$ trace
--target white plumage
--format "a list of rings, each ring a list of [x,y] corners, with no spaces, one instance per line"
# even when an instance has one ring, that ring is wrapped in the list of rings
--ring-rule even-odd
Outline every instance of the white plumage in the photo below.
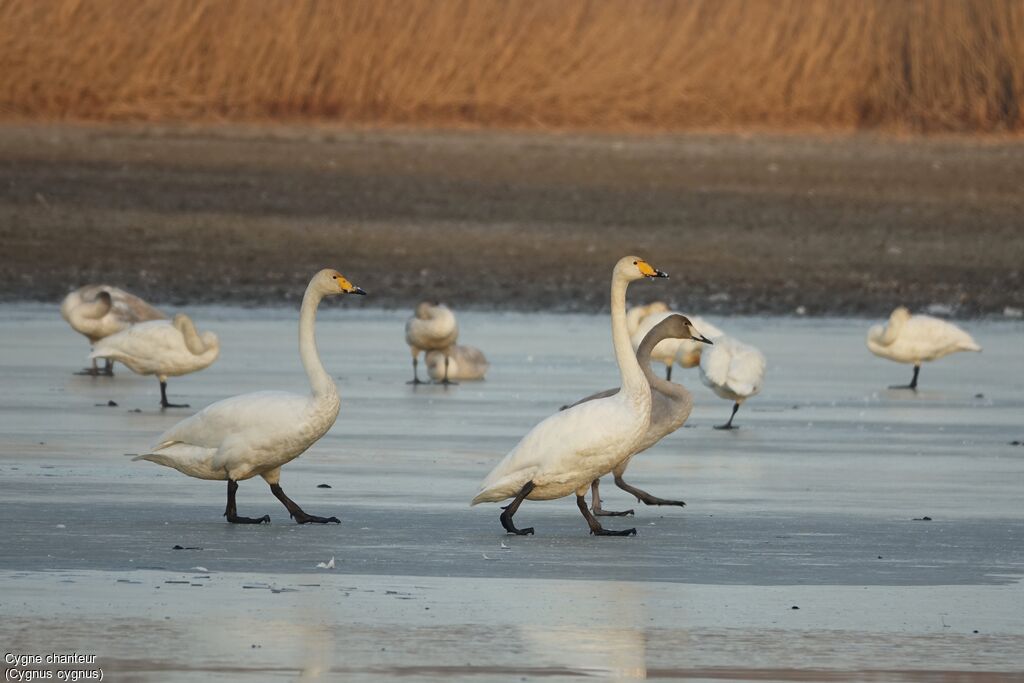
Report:
[[[443,381],[445,374],[446,357],[448,360],[447,377],[452,380],[483,380],[489,367],[489,362],[481,350],[475,347],[466,345],[452,345],[447,357],[443,351],[430,351],[426,353],[425,360],[429,376],[435,381]]]
[[[734,402],[733,410],[728,422],[717,428],[731,429],[733,418],[740,405],[746,400],[760,392],[763,384],[766,367],[766,360],[763,354],[756,348],[727,335],[712,338],[714,345],[704,351],[700,360],[700,372],[702,381],[720,397]]]
[[[67,295],[62,302],[60,311],[62,316],[74,330],[87,337],[91,345],[104,338],[122,331],[134,324],[151,320],[166,319],[166,315],[140,298],[116,287],[100,284],[80,287]],[[95,359],[88,374],[98,374]],[[108,361],[105,371],[111,375],[112,361]]]
[[[322,366],[315,343],[315,315],[319,303],[326,294],[365,293],[334,270],[321,270],[310,282],[304,296],[300,313],[299,338],[300,355],[312,389],[311,394],[306,396],[276,391],[265,391],[246,394],[219,401],[168,429],[150,452],[136,458],[171,467],[195,478],[229,481],[227,518],[232,522],[251,523],[270,520],[238,517],[234,512],[234,491],[239,481],[260,475],[271,485],[271,489],[299,523],[337,521],[337,518],[321,518],[308,515],[284,494],[279,485],[280,467],[299,456],[327,432],[334,423],[339,412],[340,400],[335,383]]]
[[[449,358],[452,346],[456,343],[459,330],[455,315],[447,306],[424,301],[417,305],[413,315],[407,320],[405,328],[405,337],[411,351],[415,378],[409,383],[416,384],[422,383],[418,378],[418,356],[421,351],[441,351],[445,358]],[[444,375],[441,382],[449,383],[448,376]]]
[[[915,368],[912,383],[904,388],[916,388],[920,364],[938,359],[955,352],[968,351],[981,352],[981,348],[969,334],[952,323],[926,315],[912,315],[906,307],[900,306],[893,311],[886,325],[874,325],[869,330],[866,342],[869,350],[876,355],[898,362],[914,364]]]
[[[532,533],[532,529],[516,530],[510,519],[523,499],[540,500],[559,498],[575,492],[578,504],[594,534],[607,534],[587,510],[583,497],[591,482],[608,472],[631,454],[647,429],[651,413],[650,387],[630,346],[625,316],[625,297],[628,283],[644,277],[666,277],[638,257],[625,257],[617,263],[613,272],[611,291],[611,314],[613,345],[620,372],[621,390],[614,395],[580,404],[550,416],[531,429],[484,480],[472,503],[493,502],[516,497],[501,516],[502,525],[512,533]]]
[[[213,363],[219,355],[219,340],[215,334],[209,331],[199,335],[189,317],[179,312],[172,321],[156,320],[136,324],[96,342],[90,358],[103,358],[122,363],[137,374],[157,376],[161,386],[162,406],[171,407],[166,398],[167,377],[184,375],[204,369]]]

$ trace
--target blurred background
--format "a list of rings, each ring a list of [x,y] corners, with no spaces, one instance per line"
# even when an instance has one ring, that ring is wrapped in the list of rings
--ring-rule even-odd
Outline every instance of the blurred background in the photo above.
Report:
[[[1024,169],[1024,4],[1018,0],[677,0],[586,1],[380,0],[375,2],[291,0],[0,0],[0,237],[15,250],[0,268],[1,297],[53,299],[74,281],[111,279],[160,299],[282,301],[328,258],[354,273],[375,271],[379,305],[405,305],[426,290],[471,305],[596,310],[602,307],[607,266],[624,250],[652,251],[701,276],[673,294],[679,302],[727,312],[879,313],[900,301],[978,314],[1020,307]],[[527,274],[514,296],[505,283]]]

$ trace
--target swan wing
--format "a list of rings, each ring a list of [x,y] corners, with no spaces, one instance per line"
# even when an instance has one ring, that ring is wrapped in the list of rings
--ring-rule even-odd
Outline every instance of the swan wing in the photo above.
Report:
[[[915,315],[908,320],[899,336],[899,341],[907,346],[910,353],[924,358],[938,354],[942,355],[956,351],[978,351],[982,349],[966,331],[947,321],[924,315]]]
[[[714,345],[703,351],[700,363],[701,377],[705,384],[713,388],[720,388],[742,397],[749,397],[759,392],[762,384],[766,365],[766,360],[763,354],[755,348],[722,334],[716,339]]]
[[[90,358],[135,358],[139,359],[158,358],[165,355],[181,353],[185,348],[182,334],[169,321],[157,320],[133,325],[122,331],[104,338],[96,343]]]
[[[616,455],[626,457],[630,445],[639,438],[642,425],[635,424],[635,417],[617,395],[582,403],[549,416],[527,433],[484,480],[472,504],[488,501],[499,501],[516,495],[527,482],[532,481],[540,487],[546,485],[574,490],[580,482],[585,483],[606,472],[617,463]]]
[[[581,404],[598,399],[614,396],[616,394],[620,391],[620,387],[614,387],[616,388],[609,389],[589,395],[569,405],[562,410],[568,409]]]
[[[219,449],[229,438],[244,435],[250,439],[285,434],[295,430],[305,420],[311,398],[287,392],[273,391],[263,391],[236,396],[216,402],[173,426],[159,437],[153,451],[158,452],[173,444],[183,444],[205,448]]]

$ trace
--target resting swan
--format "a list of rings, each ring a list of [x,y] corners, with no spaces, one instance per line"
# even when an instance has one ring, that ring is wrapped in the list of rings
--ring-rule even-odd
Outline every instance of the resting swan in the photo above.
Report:
[[[625,316],[626,292],[629,282],[643,278],[668,277],[640,258],[630,256],[619,260],[613,271],[611,287],[611,320],[613,345],[620,373],[622,389],[614,395],[577,405],[546,418],[525,435],[484,480],[472,503],[493,502],[514,498],[501,515],[500,520],[507,532],[520,535],[533,533],[533,528],[516,529],[512,519],[524,499],[539,500],[557,499],[575,492],[579,510],[586,519],[593,535],[634,535],[636,530],[606,531],[588,509],[584,496],[593,481],[611,470],[635,451],[635,446],[645,435],[651,416],[650,387],[630,346]]]
[[[715,429],[733,429],[732,421],[740,405],[747,399],[759,393],[762,388],[766,366],[766,360],[763,354],[757,349],[726,335],[722,335],[713,338],[714,345],[703,353],[700,360],[700,372],[702,381],[720,397],[734,402],[732,412],[726,424],[715,426]]]
[[[875,355],[898,362],[914,364],[913,376],[909,385],[893,386],[889,388],[916,390],[921,363],[935,360],[955,352],[964,351],[981,352],[981,348],[968,333],[951,323],[927,315],[912,315],[906,307],[900,306],[893,311],[886,325],[875,325],[870,328],[867,338],[867,347]]]
[[[162,408],[190,407],[187,404],[170,404],[166,396],[167,377],[179,376],[201,370],[212,364],[219,356],[219,340],[213,332],[206,332],[199,336],[191,319],[183,313],[177,313],[172,321],[158,320],[135,324],[123,331],[105,338],[97,342],[89,359],[103,358],[122,363],[135,373],[145,375],[156,375],[160,383]]]
[[[700,362],[700,358],[704,345],[691,339],[666,338],[657,345],[651,354],[651,359],[664,363],[666,367],[666,380],[671,380],[673,364],[678,363],[684,368],[696,367]],[[634,348],[638,349],[642,341],[654,326],[658,324],[669,316],[677,313],[668,311],[650,314],[643,319],[630,339]],[[688,318],[696,330],[705,337],[712,339],[723,334],[721,330],[696,315]]]
[[[62,316],[74,330],[87,337],[91,346],[101,339],[121,331],[136,323],[152,320],[166,319],[166,315],[140,298],[116,287],[101,285],[85,285],[68,294],[62,302],[60,311]],[[97,375],[101,374],[112,375],[113,361],[107,360],[103,371],[99,370],[94,358],[91,366],[77,374]]]
[[[623,481],[623,475],[632,458],[656,444],[664,437],[680,428],[686,421],[693,407],[692,394],[683,386],[660,378],[651,371],[651,352],[664,339],[684,339],[703,344],[713,344],[710,340],[696,330],[690,320],[679,314],[671,314],[652,328],[643,339],[637,351],[637,359],[650,387],[652,408],[650,422],[645,434],[635,447],[635,451],[612,470],[615,482],[619,488],[636,496],[638,501],[650,505],[670,505],[685,506],[685,502],[658,498]],[[622,515],[633,514],[632,510],[618,512],[602,511],[598,478],[592,484],[592,508],[595,515]],[[589,401],[614,395],[619,392],[619,388],[614,388],[586,397],[573,405],[578,405]]]
[[[429,376],[435,381],[443,381],[447,367],[447,375],[450,379],[459,380],[483,380],[490,364],[481,350],[475,347],[466,345],[452,345],[447,356],[443,351],[430,351],[426,353],[425,360]]]
[[[344,294],[366,294],[336,271],[325,269],[317,273],[306,288],[300,311],[299,336],[299,353],[312,389],[311,395],[304,396],[280,391],[263,391],[236,396],[215,403],[166,431],[151,452],[137,457],[176,469],[192,477],[211,480],[228,480],[226,515],[228,522],[250,524],[270,522],[269,516],[250,518],[237,516],[235,497],[238,482],[258,475],[263,477],[275,495],[299,524],[339,522],[336,517],[323,518],[307,514],[283,492],[279,484],[281,467],[300,455],[325,434],[335,422],[341,406],[336,385],[321,363],[315,341],[315,319],[318,306],[324,296]]]
[[[418,356],[421,351],[439,351],[444,354],[446,369],[442,379],[443,384],[451,384],[447,371],[451,347],[456,343],[458,335],[458,327],[454,314],[447,306],[424,301],[416,306],[414,314],[407,320],[405,330],[406,341],[410,348],[414,371],[414,378],[409,384],[421,384],[418,375]]]

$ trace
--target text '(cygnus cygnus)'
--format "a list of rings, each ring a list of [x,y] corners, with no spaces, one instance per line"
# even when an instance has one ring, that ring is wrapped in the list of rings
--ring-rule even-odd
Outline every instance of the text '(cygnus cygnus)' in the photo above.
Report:
[[[325,269],[317,273],[306,288],[300,311],[299,334],[299,353],[311,387],[311,394],[305,396],[279,391],[265,391],[246,394],[219,401],[172,427],[161,436],[152,451],[137,458],[174,468],[189,476],[212,480],[228,480],[226,515],[228,522],[250,524],[270,521],[269,516],[250,518],[237,515],[235,498],[238,482],[259,475],[270,485],[271,490],[299,524],[339,522],[336,517],[319,517],[307,514],[293,501],[286,496],[280,486],[280,468],[303,453],[326,433],[335,422],[340,408],[340,400],[336,385],[321,363],[315,340],[315,321],[318,305],[325,296],[348,294],[366,294],[335,270]]]
[[[921,363],[933,361],[955,352],[968,351],[981,352],[981,348],[968,333],[951,323],[926,315],[912,315],[906,307],[900,306],[893,311],[886,325],[871,326],[867,336],[867,347],[874,354],[897,362],[914,364],[913,376],[910,384],[889,387],[895,389],[907,389],[916,390]]]
[[[407,320],[405,330],[406,341],[410,348],[414,371],[414,377],[409,384],[421,384],[418,375],[418,356],[421,351],[439,351],[444,354],[446,370],[442,378],[442,384],[452,384],[447,373],[447,367],[452,345],[456,343],[459,331],[454,313],[445,305],[424,301],[417,305],[414,314]]]
[[[212,364],[219,356],[219,340],[215,334],[208,331],[200,335],[188,315],[178,313],[172,321],[158,320],[135,324],[123,331],[105,338],[96,343],[90,358],[104,358],[120,362],[137,374],[157,376],[160,383],[162,408],[188,407],[188,404],[170,404],[166,395],[167,377],[180,376],[201,370]]]
[[[601,535],[634,535],[636,530],[606,531],[589,510],[584,497],[592,482],[612,469],[635,451],[635,447],[645,434],[650,421],[651,405],[650,387],[630,344],[625,317],[626,290],[630,282],[643,278],[668,277],[638,257],[626,257],[618,261],[613,271],[611,289],[611,322],[614,351],[620,372],[621,388],[615,395],[582,403],[550,416],[534,427],[486,477],[472,503],[493,502],[514,498],[499,518],[508,533],[521,534],[533,533],[533,528],[517,529],[513,523],[513,517],[524,499],[547,500],[559,498],[575,492],[579,509],[587,521],[592,534]]]
[[[638,501],[650,505],[669,505],[686,506],[684,501],[658,498],[625,482],[623,476],[632,458],[656,444],[664,437],[680,428],[687,420],[693,405],[692,395],[685,387],[656,376],[651,369],[651,352],[664,339],[685,339],[704,344],[713,343],[695,329],[692,321],[679,314],[672,314],[662,320],[649,331],[637,349],[637,359],[650,385],[651,393],[651,419],[645,434],[635,447],[635,452],[620,463],[612,470],[615,482],[618,487],[636,496]],[[632,510],[616,512],[602,510],[598,479],[592,483],[592,508],[595,515],[622,515],[633,514]],[[586,397],[574,405],[616,394],[620,388],[615,388]]]
[[[140,298],[116,287],[99,284],[80,287],[67,295],[62,302],[60,311],[62,316],[74,330],[87,337],[91,345],[104,338],[127,329],[130,325],[151,320],[166,319],[166,315]],[[95,376],[101,374],[112,375],[113,361],[107,359],[103,372],[99,370],[94,358],[91,367],[77,373]]]

